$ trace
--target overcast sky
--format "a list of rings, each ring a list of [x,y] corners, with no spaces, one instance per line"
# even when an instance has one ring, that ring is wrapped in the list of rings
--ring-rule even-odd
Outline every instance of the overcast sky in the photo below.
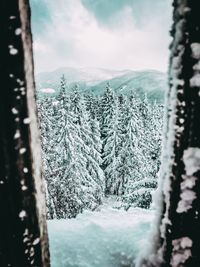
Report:
[[[31,0],[32,12],[32,21],[34,44],[34,53],[36,72],[47,71],[54,70],[61,67],[96,67],[114,69],[131,69],[135,70],[148,69],[155,69],[163,71],[167,71],[169,53],[168,48],[170,41],[169,32],[171,24],[171,0]]]

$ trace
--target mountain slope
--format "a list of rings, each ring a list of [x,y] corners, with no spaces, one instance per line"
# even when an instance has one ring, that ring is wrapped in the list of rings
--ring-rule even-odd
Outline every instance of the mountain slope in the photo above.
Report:
[[[86,69],[62,68],[52,72],[41,73],[36,76],[36,82],[39,95],[42,95],[52,93],[56,94],[59,90],[60,86],[60,77],[64,74],[66,78],[68,86],[69,91],[73,90],[73,86],[78,83],[80,91],[87,93],[92,93],[96,95],[101,95],[104,91],[108,82],[117,94],[121,94],[128,95],[135,93],[142,97],[146,93],[148,97],[152,100],[156,100],[163,103],[165,93],[167,86],[167,75],[161,72],[153,70],[136,71],[128,70],[121,70],[123,71],[100,69]]]
[[[130,71],[130,72],[126,74],[119,77],[114,78],[110,80],[109,81],[110,86],[114,89],[116,93],[121,94],[129,95],[133,93],[133,92],[139,95],[140,96],[145,94],[145,92],[148,96],[150,98],[161,101],[164,99],[164,95],[167,87],[167,80],[166,75],[160,72],[156,71],[137,71],[139,72]],[[107,83],[107,81],[103,81],[97,85],[90,87],[90,91],[94,93],[95,94],[99,94],[97,93],[101,92],[101,88],[105,88]]]

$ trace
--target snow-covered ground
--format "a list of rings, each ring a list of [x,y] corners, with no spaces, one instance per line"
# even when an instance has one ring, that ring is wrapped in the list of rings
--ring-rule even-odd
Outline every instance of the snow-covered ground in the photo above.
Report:
[[[59,220],[48,221],[52,267],[129,267],[133,266],[134,259],[140,252],[144,250],[145,243],[148,241],[151,223],[154,217],[154,212],[137,208],[127,211],[111,208],[115,203],[112,201],[107,201],[98,209],[100,210],[94,212],[86,211],[75,219]]]

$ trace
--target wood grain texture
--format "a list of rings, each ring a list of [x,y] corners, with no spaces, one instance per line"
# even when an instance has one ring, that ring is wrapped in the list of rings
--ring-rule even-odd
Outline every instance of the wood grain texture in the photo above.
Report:
[[[28,267],[29,266],[50,266],[49,260],[48,239],[45,215],[44,192],[42,184],[41,171],[40,141],[37,126],[37,120],[35,104],[35,93],[33,73],[32,40],[30,26],[30,13],[29,2],[25,0],[14,1],[10,0],[0,2],[0,33],[1,37],[0,52],[0,78],[1,82],[0,99],[0,208],[0,266]]]

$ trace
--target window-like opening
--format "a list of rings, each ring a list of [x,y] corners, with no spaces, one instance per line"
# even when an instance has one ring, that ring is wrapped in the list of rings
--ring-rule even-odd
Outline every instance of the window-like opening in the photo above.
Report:
[[[55,2],[32,0],[32,19],[36,73],[37,102],[42,144],[44,176],[46,183],[47,218],[49,219],[49,228],[52,262],[52,266],[133,266],[134,259],[140,253],[148,233],[154,214],[152,203],[152,196],[157,188],[162,135],[164,98],[167,86],[167,79],[169,32],[171,21],[171,9],[169,1],[108,1],[93,1],[85,0],[69,1],[59,0]]]
[[[162,159],[159,200],[159,215],[157,219],[156,233],[151,240],[151,247],[147,250],[144,239],[146,239],[145,224],[147,229],[151,221],[150,210],[146,210],[146,217],[143,209],[131,207],[126,211],[120,213],[112,207],[108,208],[107,204],[111,204],[111,199],[107,197],[108,202],[94,211],[85,210],[75,218],[49,222],[50,227],[51,249],[53,256],[53,265],[82,266],[135,266],[134,260],[139,250],[149,252],[141,257],[136,267],[159,266],[165,267],[174,266],[199,266],[200,261],[199,248],[200,208],[199,204],[200,148],[199,116],[200,108],[199,94],[200,88],[199,76],[200,46],[200,21],[197,1],[185,1],[173,0],[173,24],[171,32],[172,38],[169,71],[169,87],[167,97],[164,146]],[[29,2],[25,0],[10,1],[8,6],[1,2],[0,30],[2,38],[1,45],[1,68],[0,75],[2,84],[0,102],[0,116],[1,120],[0,143],[1,154],[0,161],[0,206],[2,218],[0,222],[0,266],[49,266],[48,238],[45,215],[43,208],[44,199],[40,163],[40,147],[35,106],[35,92],[33,75],[32,52],[32,42],[30,24]],[[133,228],[133,222],[129,225],[126,220],[131,208],[135,212],[130,214],[135,223]],[[103,210],[112,211],[114,220],[107,220],[110,216],[104,216]],[[88,148],[88,142],[75,143],[82,152],[83,144]],[[73,129],[81,125],[81,120],[77,120]],[[88,215],[92,215],[92,221],[88,222]],[[126,249],[131,247],[129,257]],[[130,237],[123,239],[125,233]],[[125,213],[125,221],[121,219]],[[64,230],[70,228],[70,233]]]

